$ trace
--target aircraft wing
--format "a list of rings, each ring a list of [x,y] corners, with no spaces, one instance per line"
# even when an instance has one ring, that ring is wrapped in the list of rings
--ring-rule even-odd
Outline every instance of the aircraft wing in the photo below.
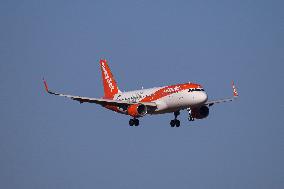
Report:
[[[80,101],[78,102],[83,103],[85,102],[98,104],[104,106],[110,105],[111,106],[126,106],[136,104],[143,104],[146,106],[155,108],[156,107],[157,107],[156,103],[152,102],[131,102],[127,101],[115,100],[100,98],[94,98],[78,96],[71,95],[58,93],[54,92],[49,90],[47,83],[45,80],[43,80],[46,92],[50,94],[60,96],[69,98],[73,100]]]
[[[238,96],[238,93],[233,81],[232,80],[233,95],[233,97],[221,99],[215,100],[211,100],[206,102],[205,105],[207,105],[211,106],[218,103],[227,102],[235,100]]]

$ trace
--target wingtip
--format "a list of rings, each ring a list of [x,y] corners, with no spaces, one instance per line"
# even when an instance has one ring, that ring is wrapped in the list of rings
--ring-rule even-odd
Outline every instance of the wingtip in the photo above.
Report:
[[[234,97],[238,97],[238,95],[239,97],[238,92],[235,86],[234,81],[232,81],[233,95]]]
[[[45,79],[44,78],[43,76],[43,81],[46,92],[50,93],[49,92],[48,85]]]

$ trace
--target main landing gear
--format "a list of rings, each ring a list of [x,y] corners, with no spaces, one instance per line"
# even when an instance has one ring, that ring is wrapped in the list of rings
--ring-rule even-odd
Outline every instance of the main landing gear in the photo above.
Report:
[[[180,113],[181,112],[177,111],[175,112],[174,113],[175,119],[171,120],[170,124],[171,126],[172,127],[176,127],[174,126],[179,127],[180,126],[180,122],[177,118],[178,115],[180,115]]]
[[[138,126],[139,124],[139,120],[135,118],[129,120],[129,125],[131,126],[135,126],[133,125]]]

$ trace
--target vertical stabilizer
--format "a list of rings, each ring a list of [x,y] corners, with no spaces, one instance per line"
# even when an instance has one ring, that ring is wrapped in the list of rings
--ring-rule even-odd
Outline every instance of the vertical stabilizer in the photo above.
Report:
[[[106,60],[101,59],[100,62],[101,69],[102,73],[102,77],[104,90],[104,98],[113,99],[114,95],[120,92],[118,88],[117,84],[114,78]]]

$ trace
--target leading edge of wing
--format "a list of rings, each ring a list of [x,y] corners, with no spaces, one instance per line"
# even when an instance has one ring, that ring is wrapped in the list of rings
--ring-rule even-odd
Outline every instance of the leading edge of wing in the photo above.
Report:
[[[206,102],[205,105],[207,105],[211,106],[217,103],[227,102],[232,101],[238,98],[239,94],[238,96],[238,92],[235,86],[234,81],[232,81],[232,87],[233,93],[233,97],[221,99],[215,100],[211,100]]]
[[[50,90],[49,89],[48,85],[45,79],[43,78],[44,85],[45,89],[46,92],[50,94],[60,96],[69,98],[73,100],[79,101],[81,103],[87,102],[90,103],[94,103],[102,105],[116,105],[114,106],[125,105],[142,104],[146,105],[144,106],[157,107],[156,103],[154,102],[133,102],[117,100],[114,100],[102,98],[94,98],[78,96],[73,95],[65,94],[54,92]]]
[[[229,102],[234,100],[238,98],[237,97],[233,97],[231,98],[227,98],[215,100],[211,100],[206,102],[205,105],[207,105],[211,106],[215,104],[225,102]]]

